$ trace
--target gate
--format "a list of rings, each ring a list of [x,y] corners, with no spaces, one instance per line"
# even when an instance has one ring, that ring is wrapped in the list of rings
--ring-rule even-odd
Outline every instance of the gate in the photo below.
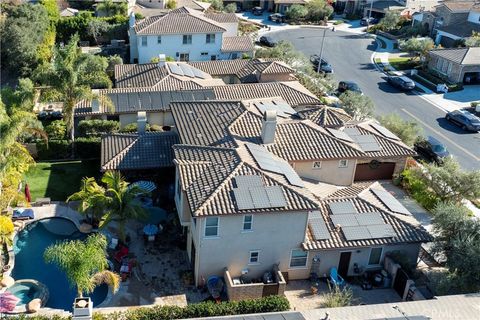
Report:
[[[407,281],[409,278],[405,271],[401,270],[403,269],[398,269],[396,275],[394,282],[393,287],[398,294],[399,294],[401,298],[403,298],[405,290],[406,284],[407,286]]]

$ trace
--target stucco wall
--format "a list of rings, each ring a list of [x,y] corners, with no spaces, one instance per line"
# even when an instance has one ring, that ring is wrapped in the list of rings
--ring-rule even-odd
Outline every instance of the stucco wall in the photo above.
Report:
[[[129,114],[120,114],[119,116],[120,128],[122,128],[131,123],[136,123],[137,121],[137,115],[136,113],[133,113]]]
[[[147,120],[150,125],[155,124],[161,126],[175,126],[171,111],[156,111],[154,112],[147,112]],[[119,114],[120,127],[122,128],[129,124],[137,121],[137,113],[129,113],[127,114]]]
[[[480,12],[470,11],[468,17],[468,21],[472,22],[473,23],[480,24]]]
[[[231,37],[232,36],[237,36],[238,24],[239,23],[219,23],[219,25],[220,25],[227,30],[227,31],[223,33],[223,36]]]
[[[356,160],[354,159],[349,159],[347,168],[339,168],[339,160],[323,161],[320,169],[313,169],[313,162],[309,161],[301,162],[294,162],[294,168],[297,173],[302,177],[312,179],[323,182],[328,183],[347,186],[352,184],[355,170]]]
[[[189,53],[189,61],[202,61],[211,60],[212,55],[221,55],[222,37],[222,33],[215,33],[215,43],[207,44],[206,41],[206,33],[192,34],[192,44],[183,44],[183,35],[179,34],[169,35],[161,35],[161,44],[157,42],[158,35],[151,35],[147,36],[147,46],[142,46],[142,36],[139,35],[137,41],[138,55],[139,63],[149,63],[152,58],[156,57],[160,54],[164,54],[177,60],[179,60],[181,56],[177,56],[177,53]],[[200,55],[206,51],[207,55]]]

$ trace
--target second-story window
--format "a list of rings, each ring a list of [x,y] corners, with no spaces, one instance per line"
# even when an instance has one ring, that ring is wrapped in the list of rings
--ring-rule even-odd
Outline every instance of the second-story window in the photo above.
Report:
[[[315,161],[314,163],[313,161],[312,168],[315,169],[321,169],[322,165],[322,162],[320,161]]]
[[[148,37],[144,36],[142,37],[141,38],[141,42],[142,46],[147,46],[147,38]]]
[[[243,221],[243,231],[251,231],[253,226],[253,216],[251,215],[245,215]]]
[[[206,37],[206,43],[208,44],[215,43],[215,34],[207,34]]]
[[[191,44],[192,42],[192,35],[183,35],[183,39],[182,43],[185,44]]]
[[[348,160],[344,159],[340,160],[339,161],[338,167],[340,168],[344,168],[348,167]]]
[[[257,251],[250,251],[249,262],[249,264],[258,264],[259,262],[259,253],[261,252]]]
[[[206,218],[205,231],[205,237],[217,237],[219,234],[219,218],[217,217],[208,217]]]
[[[161,36],[157,36],[157,44],[161,44]]]

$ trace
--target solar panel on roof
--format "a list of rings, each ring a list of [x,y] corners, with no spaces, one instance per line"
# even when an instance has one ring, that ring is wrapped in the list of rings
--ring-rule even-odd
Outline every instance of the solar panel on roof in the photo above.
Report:
[[[184,76],[184,74],[181,68],[175,63],[167,63],[168,66],[171,73],[181,76]]]
[[[381,134],[386,137],[395,140],[400,140],[398,137],[389,130],[386,128],[377,124],[371,124],[369,125]]]
[[[266,208],[270,207],[270,203],[267,192],[266,191],[264,186],[257,186],[255,187],[249,187],[250,194],[252,198],[255,208]]]
[[[357,211],[354,205],[351,201],[346,201],[344,202],[333,202],[328,204],[329,207],[333,215],[334,214],[348,214],[357,213]]]
[[[184,75],[189,77],[194,78],[195,76],[195,75],[191,69],[192,68],[188,65],[184,63],[180,63],[182,64],[178,64],[182,71]]]
[[[330,215],[330,218],[335,226],[339,225],[343,227],[346,226],[358,226],[359,224],[355,216],[359,214],[338,214],[336,215]]]
[[[387,224],[380,224],[378,225],[371,225],[367,226],[367,228],[371,236],[371,238],[383,238],[394,237],[395,233],[392,226]]]
[[[278,162],[277,165],[285,176],[289,182],[291,184],[296,186],[303,187],[304,185],[302,180],[301,179],[291,166],[286,162]]]
[[[207,75],[202,71],[196,68],[192,67],[191,68],[192,72],[194,73],[195,77],[203,79],[206,79],[207,77]]]
[[[326,128],[333,136],[339,139],[350,142],[354,142],[354,140],[346,133],[342,131],[334,129],[328,128]]]
[[[372,188],[371,190],[390,211],[406,215],[411,215],[411,214],[395,197],[385,190],[377,189]]]
[[[267,186],[269,187],[265,187],[265,188],[270,204],[271,207],[283,207],[287,206],[287,205],[282,189],[278,186]]]
[[[238,210],[243,210],[252,209],[254,208],[254,204],[249,192],[248,188],[234,188],[233,190]]]
[[[360,131],[356,128],[354,127],[346,127],[344,130],[344,132],[348,134],[348,135],[352,137],[353,136],[361,135]]]
[[[362,150],[366,152],[379,151],[381,150],[381,146],[378,143],[373,135],[356,135],[352,137],[355,142],[359,145]]]
[[[309,214],[308,222],[310,227],[310,229],[315,239],[316,240],[322,240],[331,239],[331,237],[322,215],[317,211],[315,211]]]
[[[263,186],[263,181],[260,175],[241,175],[241,176],[237,176],[236,175],[235,180],[237,187],[238,188],[247,188],[253,186]]]
[[[294,115],[297,113],[288,103],[284,102],[276,102],[274,101],[273,107],[274,106],[286,114],[293,115]]]
[[[366,226],[351,226],[349,227],[342,227],[342,231],[347,241],[356,240],[360,240],[371,239],[371,235]]]
[[[370,212],[368,213],[364,213],[358,214],[356,215],[356,219],[359,225],[376,225],[383,224],[384,222],[383,218],[379,212]]]

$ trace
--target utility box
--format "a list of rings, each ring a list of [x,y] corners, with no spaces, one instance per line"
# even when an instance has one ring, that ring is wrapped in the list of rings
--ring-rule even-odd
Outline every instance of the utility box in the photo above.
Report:
[[[93,303],[89,297],[84,297],[86,298],[75,298],[74,304],[73,307],[73,315],[72,320],[92,320],[93,318]]]

